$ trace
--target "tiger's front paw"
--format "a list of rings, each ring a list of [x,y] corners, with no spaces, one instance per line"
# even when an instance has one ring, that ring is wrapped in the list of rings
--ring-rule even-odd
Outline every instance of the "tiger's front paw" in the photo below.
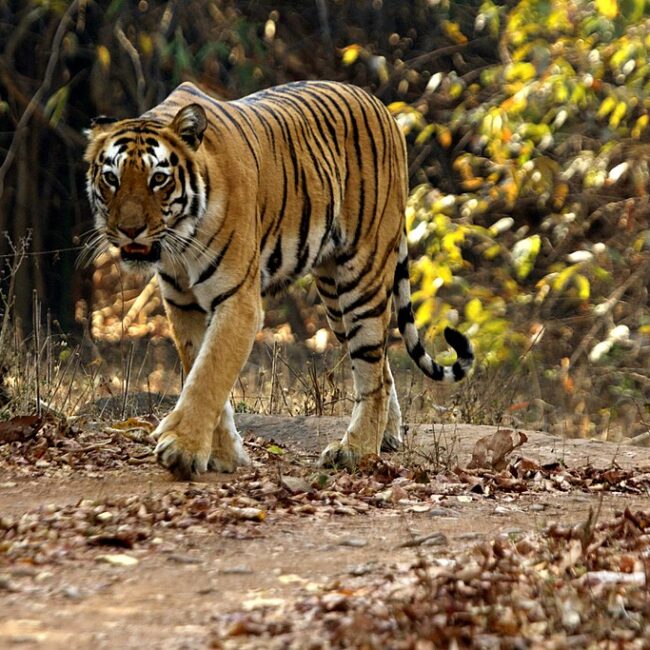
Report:
[[[330,467],[336,469],[347,469],[352,471],[356,470],[363,455],[343,442],[334,442],[329,444],[321,454],[319,464],[322,467]]]
[[[244,448],[242,439],[236,430],[231,431],[216,429],[213,441],[213,446],[211,456],[208,465],[208,470],[225,473],[231,473],[235,471],[237,467],[242,467],[249,466],[251,462]]]
[[[177,479],[188,481],[193,479],[199,474],[207,471],[211,450],[211,431],[204,431],[198,422],[192,424],[192,417],[183,415],[181,411],[174,411],[162,420],[153,435],[158,441],[154,451],[160,464],[170,470]]]

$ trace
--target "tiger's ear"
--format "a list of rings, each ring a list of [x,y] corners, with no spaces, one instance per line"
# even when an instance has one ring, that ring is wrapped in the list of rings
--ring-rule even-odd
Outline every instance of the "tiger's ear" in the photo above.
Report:
[[[102,133],[109,127],[118,121],[118,119],[102,115],[91,119],[90,124],[90,128],[84,129],[83,132],[88,140],[93,140]]]
[[[204,132],[207,127],[207,119],[205,111],[199,104],[193,103],[186,106],[179,111],[174,118],[171,124],[171,128],[194,150],[197,150],[202,141]]]
[[[101,115],[91,119],[91,128],[100,128],[104,126],[114,124],[119,119],[103,115]]]
[[[87,140],[87,143],[84,155],[84,160],[90,164],[99,152],[109,134],[109,128],[120,120],[102,115],[91,119],[89,128],[84,129],[83,132]]]

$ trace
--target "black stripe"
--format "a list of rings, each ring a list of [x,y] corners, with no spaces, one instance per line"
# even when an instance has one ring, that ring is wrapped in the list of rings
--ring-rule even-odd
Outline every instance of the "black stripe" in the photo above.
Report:
[[[414,346],[410,349],[408,349],[409,354],[416,362],[419,365],[420,360],[428,354],[426,352],[419,339]]]
[[[196,175],[193,163],[188,158],[186,161],[187,168],[187,172],[189,179],[190,184],[190,188],[194,194],[198,194],[198,188],[196,180]]]
[[[369,221],[369,227],[374,223],[377,216],[377,211],[379,199],[379,174],[380,176],[377,146],[375,140],[374,134],[370,126],[367,113],[368,97],[367,93],[363,93],[353,85],[350,89],[357,100],[359,105],[359,111],[361,115],[372,150],[372,158],[374,170],[374,191],[373,216]]]
[[[174,221],[168,224],[168,229],[173,229],[179,224],[186,219],[190,218],[190,216],[184,212],[184,204],[183,208],[177,217],[175,217]],[[174,203],[179,202],[178,198]],[[180,202],[182,203],[185,201],[181,200]]]
[[[327,117],[324,121],[328,129],[339,159],[341,158],[342,154],[340,147],[340,143],[333,125],[337,121],[334,115],[330,110],[329,106],[322,101],[327,96],[321,92],[315,92],[306,87],[303,92],[314,99],[316,103],[314,108],[327,113]],[[339,115],[343,116],[339,111]]]
[[[214,297],[211,303],[211,312],[214,312],[217,306],[218,306],[233,295],[243,286],[250,276],[251,270],[253,267],[253,263],[255,260],[255,256],[251,261],[248,269],[243,279],[237,284],[230,289]]]
[[[397,263],[395,271],[394,280],[393,291],[396,296],[400,295],[399,294],[399,285],[400,281],[405,280],[410,280],[409,275],[409,268],[408,257],[406,257]]]
[[[209,172],[207,166],[203,171],[202,177],[204,181],[204,187],[205,205],[207,206],[209,205],[209,201],[211,189],[211,185]]]
[[[162,271],[158,270],[157,272],[160,279],[170,286],[178,292],[183,292],[183,290],[179,284],[175,277],[171,276],[166,273]]]
[[[413,316],[411,304],[410,303],[405,306],[399,308],[397,316],[398,320],[398,327],[399,331],[403,334],[406,328],[406,325],[410,323],[414,323],[414,316]]]
[[[369,273],[372,268],[375,261],[375,256],[377,252],[377,245],[378,233],[377,233],[372,251],[369,254],[363,268],[351,279],[344,283],[340,282],[337,287],[339,296],[344,294],[358,287],[360,280]]]
[[[317,282],[318,293],[319,293],[321,297],[332,300],[337,300],[338,296],[336,292],[333,293],[326,290],[324,287],[320,286],[320,278]]]
[[[164,298],[166,302],[176,308],[182,311],[197,311],[202,313],[206,313],[206,310],[202,308],[199,304],[192,302],[193,303],[181,304],[176,302],[168,298]]]
[[[362,324],[358,324],[353,327],[347,332],[347,340],[351,340],[364,328]]]
[[[357,245],[360,238],[363,222],[363,218],[365,210],[365,176],[361,154],[359,138],[359,132],[355,121],[353,119],[353,137],[360,177],[359,198],[359,206],[356,226],[352,241],[346,247],[346,251],[336,256],[336,264],[343,265],[353,259],[357,254]]]
[[[160,135],[158,130],[154,128],[143,127],[135,126],[127,126],[114,133],[112,137],[116,137],[131,133],[145,134],[154,135]],[[162,128],[162,123],[158,126],[156,124],[157,128]]]
[[[350,350],[350,357],[353,361],[358,359],[368,363],[375,363],[380,362],[383,358],[385,345],[383,341],[377,344],[364,345],[354,350]]]
[[[390,294],[388,294],[385,299],[381,301],[378,305],[363,312],[355,313],[352,318],[352,322],[356,322],[367,319],[372,318],[376,318],[380,316],[385,312],[387,305],[388,298]]]
[[[275,135],[268,120],[265,115],[261,113],[258,107],[251,103],[252,104],[247,104],[248,107],[253,113],[257,118],[261,124],[272,147],[274,155],[275,157],[276,148]]]
[[[268,261],[266,266],[266,270],[269,276],[272,277],[282,265],[282,255],[281,236],[278,236],[274,249]]]
[[[189,211],[189,215],[195,217],[195,218],[199,216],[200,201],[198,197],[198,196],[195,195],[192,199],[190,204]]]
[[[194,287],[206,281],[216,272],[229,248],[234,236],[235,232],[234,229],[226,243],[213,259],[209,265],[202,271],[197,280],[192,286]]]
[[[187,93],[201,98],[205,100],[209,101],[208,109],[217,117],[221,116],[234,126],[247,146],[254,160],[258,174],[260,173],[260,163],[256,152],[253,146],[247,137],[245,131],[236,119],[235,120],[226,107],[220,102],[196,89],[190,88],[184,89]]]
[[[342,317],[342,313],[339,309],[329,306],[326,305],[325,308],[327,314],[332,320],[339,321]]]
[[[297,259],[297,263],[293,273],[298,276],[305,267],[309,258],[310,253],[310,249],[307,241],[309,233],[311,218],[311,214],[312,208],[310,194],[307,185],[307,180],[305,171],[303,167],[302,172],[302,189],[304,197],[303,206],[299,230],[299,238],[296,251]]]
[[[280,95],[279,101],[280,105],[284,102],[294,107],[299,115],[305,117],[305,109],[309,112],[315,122],[323,144],[315,136],[312,129],[310,134],[305,131],[306,123],[304,119],[299,121],[300,127],[304,135],[304,140],[308,145],[313,141],[319,150],[320,157],[315,157],[310,148],[310,153],[312,161],[320,177],[319,161],[327,162],[330,169],[330,177],[335,174],[337,170],[331,158],[331,153],[332,149],[328,139],[324,132],[320,122],[311,107],[310,102],[295,92],[291,92],[287,95],[285,91],[277,89],[271,89]],[[277,106],[279,102],[274,102]]]
[[[347,314],[361,306],[371,301],[379,292],[383,288],[380,282],[376,286],[370,289],[361,295],[347,307],[343,308],[343,314]]]

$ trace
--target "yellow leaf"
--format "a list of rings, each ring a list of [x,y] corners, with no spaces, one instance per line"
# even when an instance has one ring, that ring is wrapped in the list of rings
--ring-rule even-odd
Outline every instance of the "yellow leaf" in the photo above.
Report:
[[[627,104],[621,100],[616,106],[616,107],[612,113],[609,123],[611,128],[617,128],[619,125],[621,120],[624,116],[627,110]]]
[[[347,66],[353,64],[358,58],[362,50],[361,46],[357,44],[353,44],[346,47],[342,49],[342,60],[343,64]]]
[[[595,5],[598,12],[602,15],[609,19],[614,19],[618,14],[619,9],[617,0],[596,0]]]
[[[408,106],[406,102],[402,101],[391,102],[387,107],[390,112],[394,114],[398,113],[405,109]]]
[[[598,117],[602,118],[608,115],[615,107],[617,102],[615,98],[611,96],[607,96],[602,102],[597,113]]]
[[[144,32],[139,35],[139,41],[140,49],[142,53],[145,57],[149,57],[152,53],[154,48],[153,40],[149,34]]]
[[[631,136],[637,140],[648,125],[649,117],[647,114],[644,114],[639,117],[631,131]]]
[[[504,71],[504,77],[505,81],[510,82],[517,80],[526,81],[536,76],[536,68],[531,62],[520,62],[518,63],[514,63],[507,65]]]
[[[566,268],[556,275],[553,281],[553,289],[556,291],[562,291],[565,287],[570,278],[575,274],[577,269],[577,265],[573,265]]]
[[[110,52],[109,52],[108,48],[100,44],[97,48],[97,57],[104,71],[107,71],[110,66],[111,58]]]
[[[578,297],[582,300],[588,300],[590,296],[590,282],[585,276],[577,273],[574,280],[578,291]]]
[[[415,316],[416,325],[418,328],[431,322],[433,318],[433,302],[429,300],[421,304],[417,310]]]
[[[468,302],[465,308],[465,312],[466,320],[475,323],[481,322],[483,314],[483,309],[481,301],[477,297]]]
[[[416,145],[421,145],[425,143],[429,140],[431,136],[434,132],[436,128],[434,124],[429,124],[419,133],[415,140]]]
[[[452,142],[452,135],[450,129],[446,127],[440,126],[438,132],[437,139],[439,143],[443,148],[448,149]]]
[[[447,37],[448,37],[455,42],[460,44],[465,43],[468,41],[467,37],[463,34],[458,24],[453,22],[448,21],[444,20],[442,24],[443,30]]]

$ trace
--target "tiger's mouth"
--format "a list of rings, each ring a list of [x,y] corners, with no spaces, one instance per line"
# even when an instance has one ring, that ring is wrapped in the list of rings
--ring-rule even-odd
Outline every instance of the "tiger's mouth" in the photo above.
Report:
[[[135,243],[130,243],[120,247],[120,255],[122,260],[128,262],[156,262],[160,260],[161,252],[161,247],[160,243],[156,241],[152,245],[148,245]]]

